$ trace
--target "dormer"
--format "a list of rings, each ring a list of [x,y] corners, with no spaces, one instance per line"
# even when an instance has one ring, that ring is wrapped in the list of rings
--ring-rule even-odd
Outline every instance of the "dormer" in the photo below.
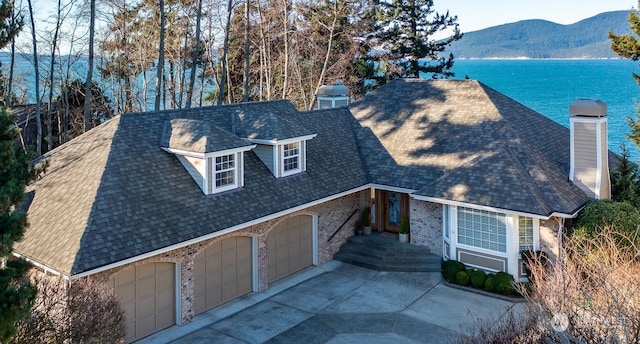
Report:
[[[317,135],[286,119],[281,116],[277,116],[271,113],[253,114],[237,113],[233,121],[234,129],[237,135],[256,145],[253,150],[276,178],[294,175],[306,171],[306,153],[307,141],[312,139]]]
[[[244,185],[244,153],[257,146],[241,139],[226,131],[204,121],[189,119],[178,118],[166,121],[161,142],[161,148],[170,153],[174,154],[201,189],[207,195],[240,188]]]
[[[336,85],[324,85],[319,88],[317,94],[317,109],[327,109],[344,107],[348,106],[349,96],[349,91],[347,87],[343,85],[338,84]]]

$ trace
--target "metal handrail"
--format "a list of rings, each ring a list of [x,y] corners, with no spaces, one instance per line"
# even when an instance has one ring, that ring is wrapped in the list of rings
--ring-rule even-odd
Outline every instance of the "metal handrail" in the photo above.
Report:
[[[330,241],[342,228],[358,211],[358,209],[355,209],[351,214],[338,228],[328,239],[327,241]]]

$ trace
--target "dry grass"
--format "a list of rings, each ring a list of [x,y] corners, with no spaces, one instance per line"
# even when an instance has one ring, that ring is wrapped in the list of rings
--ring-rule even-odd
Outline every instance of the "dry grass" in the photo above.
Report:
[[[492,327],[480,326],[473,337],[461,339],[466,343],[640,343],[640,251],[634,238],[621,234],[610,228],[605,228],[592,238],[566,238],[561,258],[557,262],[547,263],[535,258],[530,267],[533,277],[530,291],[520,288],[528,302],[527,317],[515,317],[512,313]]]

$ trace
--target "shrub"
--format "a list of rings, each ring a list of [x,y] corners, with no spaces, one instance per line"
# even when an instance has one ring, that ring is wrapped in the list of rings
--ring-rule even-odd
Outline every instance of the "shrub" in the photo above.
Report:
[[[456,274],[455,279],[455,283],[459,285],[465,286],[469,284],[469,276],[466,271],[460,271]]]
[[[442,262],[442,267],[441,269],[443,277],[446,281],[453,283],[455,279],[456,274],[461,271],[465,271],[465,267],[464,264],[458,261],[452,259]]]
[[[112,291],[103,283],[85,278],[73,281],[69,287],[67,281],[62,278],[53,276],[45,276],[34,272],[32,278],[38,290],[35,302],[31,312],[31,318],[27,320],[18,322],[16,327],[18,332],[14,339],[14,343],[28,343],[33,344],[48,343],[121,343],[126,333],[126,327],[124,311]]]
[[[488,274],[485,280],[485,289],[490,292],[496,292],[495,282],[494,281],[495,275],[493,274]]]
[[[476,288],[482,288],[485,286],[486,274],[484,271],[480,270],[475,270],[477,271],[473,271],[470,275],[470,278],[472,286]]]
[[[636,233],[637,228],[640,223],[640,210],[626,202],[618,202],[607,200],[591,200],[579,214],[573,227],[572,236],[574,235],[588,238],[593,237],[595,233],[599,232],[604,228],[610,226],[614,227],[616,232],[632,235]]]
[[[476,270],[471,268],[470,268],[466,268],[466,270],[465,270],[469,276],[470,278],[471,276]]]
[[[505,272],[498,272],[494,278],[494,282],[495,288],[497,293],[505,295],[510,295],[515,291],[513,286],[514,280],[512,275]]]

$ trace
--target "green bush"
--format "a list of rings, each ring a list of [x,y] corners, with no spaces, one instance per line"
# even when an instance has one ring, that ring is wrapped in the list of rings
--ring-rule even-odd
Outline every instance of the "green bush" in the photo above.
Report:
[[[497,293],[504,295],[510,295],[515,291],[513,286],[514,280],[512,275],[505,272],[498,272],[494,278],[494,285]]]
[[[455,279],[455,283],[462,286],[465,286],[469,284],[469,276],[466,271],[460,271],[456,274]]]
[[[591,200],[579,214],[573,227],[572,235],[592,237],[594,233],[600,231],[603,227],[612,226],[618,232],[628,234],[634,234],[640,222],[640,211],[628,202],[618,202],[607,200]]]
[[[495,275],[493,274],[488,274],[485,280],[485,289],[490,292],[496,292],[496,289],[494,281]]]
[[[465,268],[464,264],[458,261],[450,259],[451,260],[444,261],[441,268],[442,274],[444,279],[449,282],[453,283],[455,280],[456,274],[461,271],[465,271]]]
[[[482,288],[485,286],[486,274],[484,271],[480,270],[474,270],[470,275],[470,280],[473,287],[478,288]]]
[[[476,270],[471,268],[470,268],[466,268],[466,270],[465,270],[469,276],[470,278],[471,276]]]

